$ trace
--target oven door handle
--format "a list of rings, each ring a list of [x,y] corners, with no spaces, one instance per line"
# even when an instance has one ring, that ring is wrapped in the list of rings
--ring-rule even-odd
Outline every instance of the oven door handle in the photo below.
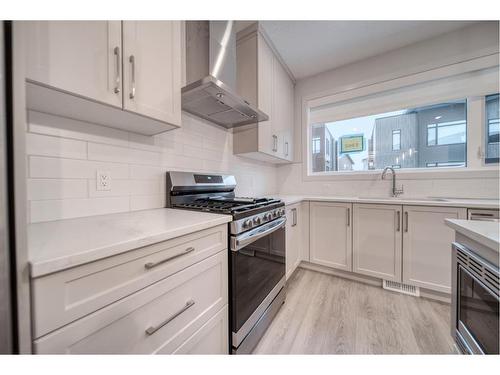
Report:
[[[230,245],[232,251],[237,251],[242,248],[256,241],[261,238],[266,236],[272,233],[285,226],[286,222],[286,217],[281,217],[283,218],[278,219],[254,229],[236,237],[231,237],[231,247]]]

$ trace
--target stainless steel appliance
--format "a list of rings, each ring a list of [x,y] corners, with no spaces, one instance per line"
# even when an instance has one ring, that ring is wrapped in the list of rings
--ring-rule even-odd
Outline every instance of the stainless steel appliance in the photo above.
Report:
[[[6,56],[9,56],[9,47],[6,42],[10,36],[10,23],[6,22],[0,22],[0,354],[8,354],[13,353],[16,349],[14,320],[14,311],[15,305],[14,300],[15,294],[13,286],[13,261],[12,248],[9,239],[10,222],[8,205],[9,201],[9,175],[8,170],[11,159],[8,150],[8,142],[10,142],[10,137],[7,129],[9,125],[10,121],[9,115],[10,105],[7,99],[9,87],[9,63]]]
[[[267,115],[241,97],[236,92],[236,33],[233,21],[186,21],[186,77],[187,85],[182,88],[182,109],[194,115],[228,128],[264,121],[270,119]]]
[[[495,264],[487,260],[463,244],[455,242],[452,246],[452,298],[451,333],[461,351],[468,354],[499,354],[499,278],[498,255]]]
[[[485,221],[499,221],[500,216],[499,211],[500,210],[488,209],[469,209],[468,212],[468,219],[470,220]]]
[[[236,198],[234,191],[236,184],[235,177],[227,175],[178,172],[167,172],[167,207],[232,215],[233,220],[228,227],[229,238],[228,242],[229,254],[229,285],[231,348],[232,353],[241,354],[250,353],[254,348],[285,300],[285,227],[286,221],[284,203],[279,200],[267,198]]]

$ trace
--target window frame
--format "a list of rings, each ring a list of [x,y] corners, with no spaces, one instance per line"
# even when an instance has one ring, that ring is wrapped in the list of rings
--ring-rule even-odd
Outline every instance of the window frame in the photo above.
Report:
[[[401,129],[393,129],[392,132],[392,151],[400,151],[401,149]],[[398,147],[396,150],[394,147],[394,135],[397,134],[399,139],[398,146]]]
[[[427,147],[434,147],[456,145],[467,144],[467,108],[465,116],[466,120],[465,121],[456,121],[437,123],[427,124],[426,143]],[[464,122],[465,127],[466,141],[464,142],[460,142],[441,144],[439,142],[439,128],[443,128],[453,126],[458,126],[462,122]],[[434,132],[435,140],[434,144],[429,144],[429,127],[434,128]],[[466,109],[467,107],[467,99],[465,99],[466,103]],[[450,124],[452,123],[460,123],[458,124]],[[447,125],[441,125],[445,123]]]

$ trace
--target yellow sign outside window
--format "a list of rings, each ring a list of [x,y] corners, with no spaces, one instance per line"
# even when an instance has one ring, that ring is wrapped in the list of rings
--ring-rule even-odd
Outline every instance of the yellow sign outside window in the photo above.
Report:
[[[363,135],[358,135],[354,136],[350,136],[342,137],[341,140],[341,153],[355,152],[359,152],[364,150],[364,139]]]

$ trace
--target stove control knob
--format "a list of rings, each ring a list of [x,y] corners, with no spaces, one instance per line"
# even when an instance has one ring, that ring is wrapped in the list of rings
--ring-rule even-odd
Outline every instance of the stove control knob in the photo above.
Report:
[[[280,209],[279,213],[280,213],[281,216],[285,215],[285,210],[284,209]]]
[[[268,221],[271,220],[272,217],[271,213],[266,213],[264,216],[264,220]]]
[[[279,216],[278,215],[278,210],[274,210],[272,213],[273,217]]]
[[[244,221],[242,225],[243,228],[250,228],[252,225],[252,221],[248,219]]]
[[[253,224],[256,225],[260,224],[261,220],[260,217],[256,217],[254,218],[253,219]]]

